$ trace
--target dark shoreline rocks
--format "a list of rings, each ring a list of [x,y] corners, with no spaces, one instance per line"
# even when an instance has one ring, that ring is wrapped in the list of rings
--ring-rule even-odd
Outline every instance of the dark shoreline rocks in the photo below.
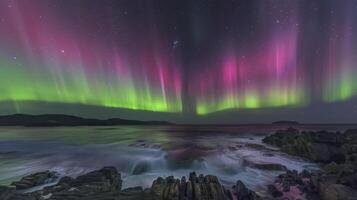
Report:
[[[280,147],[283,152],[293,155],[303,157],[316,162],[328,163],[331,162],[341,163],[345,162],[346,158],[342,147],[345,142],[345,137],[342,133],[336,132],[319,131],[315,132],[301,132],[296,129],[290,128],[289,129],[277,131],[277,132],[271,135],[264,138],[262,142],[275,146]]]
[[[120,173],[113,167],[105,167],[99,170],[93,171],[75,178],[67,177],[62,177],[57,184],[45,187],[42,189],[34,192],[24,193],[17,191],[15,187],[0,186],[0,200],[7,200],[77,200],[75,199],[84,200],[231,200],[235,199],[242,200],[258,200],[263,199],[254,192],[248,189],[242,181],[237,181],[236,185],[232,187],[232,190],[223,187],[216,176],[210,175],[198,175],[194,172],[190,173],[189,178],[184,177],[177,179],[172,176],[164,178],[160,177],[153,181],[151,188],[144,189],[141,187],[135,187],[122,189],[122,181]],[[35,175],[30,175],[29,177],[25,177],[20,180],[26,180]],[[42,172],[37,174],[48,173]]]
[[[301,132],[296,129],[290,128],[289,129],[278,131],[271,135],[264,138],[262,142],[275,146],[280,147],[281,151],[291,155],[298,156],[320,163],[322,166],[322,170],[313,173],[305,171],[299,174],[295,171],[288,171],[277,178],[274,185],[270,186],[271,192],[278,193],[282,193],[282,197],[288,198],[289,193],[297,193],[301,194],[308,200],[322,199],[323,200],[357,200],[357,130],[348,130],[343,133],[322,131],[312,132]]]

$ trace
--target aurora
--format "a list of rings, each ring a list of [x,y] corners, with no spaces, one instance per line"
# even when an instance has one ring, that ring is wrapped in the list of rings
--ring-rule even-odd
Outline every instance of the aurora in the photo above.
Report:
[[[204,115],[219,111],[270,108],[297,108],[319,103],[326,104],[352,100],[357,94],[357,56],[357,37],[356,2],[352,0],[342,2],[328,1],[318,5],[313,2],[293,0],[288,2],[280,0],[257,1],[253,4],[231,2],[220,8],[215,8],[214,3],[205,6],[201,1],[175,3],[173,7],[163,6],[168,3],[127,3],[123,2],[113,5],[111,1],[105,1],[99,5],[92,2],[85,4],[68,1],[36,1],[2,0],[0,4],[0,102],[21,102],[32,101],[89,105],[113,108],[171,113],[182,113],[186,110],[195,115]],[[161,17],[172,11],[180,14],[166,18]],[[247,9],[254,12],[254,17],[246,15]],[[64,9],[67,14],[63,16]]]

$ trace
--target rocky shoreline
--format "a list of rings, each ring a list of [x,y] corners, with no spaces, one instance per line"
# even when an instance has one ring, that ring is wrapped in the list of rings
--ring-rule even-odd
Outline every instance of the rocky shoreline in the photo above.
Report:
[[[357,199],[357,129],[352,130],[348,130],[343,133],[322,131],[314,132],[301,132],[292,128],[279,131],[263,139],[263,142],[275,146],[280,147],[280,150],[288,154],[301,157],[320,163],[323,168],[317,172],[310,172],[304,171],[300,173],[288,171],[288,172],[279,176],[276,181],[274,186],[270,186],[270,190],[275,192],[279,196],[285,195],[291,193],[299,193],[304,195],[306,199],[311,200],[315,199],[332,200],[353,200]]]
[[[357,130],[349,130],[343,133],[322,131],[314,132],[301,132],[292,128],[279,131],[263,139],[264,143],[278,147],[285,153],[321,163],[321,170],[314,172],[305,171],[300,172],[287,170],[284,166],[277,165],[255,166],[262,168],[284,171],[286,172],[277,177],[273,184],[266,186],[270,196],[262,197],[255,192],[247,188],[243,182],[238,179],[234,186],[227,188],[220,183],[218,177],[211,175],[197,175],[194,171],[186,177],[176,178],[172,176],[164,178],[160,177],[154,180],[150,188],[135,187],[123,189],[121,175],[115,167],[106,167],[74,178],[70,177],[63,177],[59,179],[57,172],[46,171],[33,174],[25,177],[18,181],[14,182],[9,186],[0,186],[0,200],[58,200],[62,199],[108,200],[160,199],[165,200],[231,200],[235,199],[240,200],[276,199],[281,200],[297,199],[318,200],[357,200]],[[48,183],[52,184],[34,192],[22,192],[26,190],[40,186]]]
[[[90,200],[132,200],[136,199],[151,200],[161,199],[165,200],[184,199],[198,200],[203,199],[225,200],[234,199],[260,199],[255,193],[247,188],[242,182],[238,181],[236,185],[230,190],[221,185],[217,177],[210,175],[202,176],[192,172],[187,179],[183,177],[180,179],[176,179],[172,176],[164,178],[160,177],[153,181],[151,188],[144,189],[141,187],[137,187],[122,189],[122,181],[120,173],[113,167],[106,167],[75,178],[67,177],[63,177],[54,185],[45,187],[38,191],[26,193],[17,192],[18,190],[27,189],[45,183],[42,178],[53,172],[44,172],[33,174],[11,184],[13,186],[0,186],[0,200],[42,200],[46,199],[57,200],[83,199]]]

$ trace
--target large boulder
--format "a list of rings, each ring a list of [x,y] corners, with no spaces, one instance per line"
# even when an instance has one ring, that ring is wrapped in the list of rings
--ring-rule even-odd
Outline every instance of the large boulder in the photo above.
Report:
[[[121,190],[122,184],[121,176],[120,173],[118,173],[116,168],[112,167],[105,167],[103,168],[78,177],[75,181],[75,186],[86,187],[90,185],[91,188],[95,190],[104,191],[116,191]]]

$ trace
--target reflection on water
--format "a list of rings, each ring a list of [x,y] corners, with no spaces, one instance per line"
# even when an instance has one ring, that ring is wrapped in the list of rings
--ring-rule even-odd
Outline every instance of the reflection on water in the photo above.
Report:
[[[223,184],[232,185],[238,180],[243,180],[249,187],[259,190],[264,185],[272,181],[272,179],[281,172],[256,169],[246,165],[247,162],[260,163],[277,163],[282,164],[291,169],[301,170],[305,168],[315,168],[314,164],[282,154],[271,147],[264,146],[261,142],[263,136],[276,130],[278,127],[268,126],[208,126],[204,127],[184,126],[120,126],[116,127],[68,127],[46,128],[0,127],[0,184],[7,184],[14,180],[31,173],[48,169],[57,171],[62,175],[76,176],[83,173],[106,166],[116,166],[122,174],[124,181],[124,187],[139,186],[149,187],[153,180],[159,176],[166,176],[173,175],[179,177],[187,175],[192,171],[199,173],[217,175],[221,180]],[[318,127],[303,127],[306,128],[315,129]]]

